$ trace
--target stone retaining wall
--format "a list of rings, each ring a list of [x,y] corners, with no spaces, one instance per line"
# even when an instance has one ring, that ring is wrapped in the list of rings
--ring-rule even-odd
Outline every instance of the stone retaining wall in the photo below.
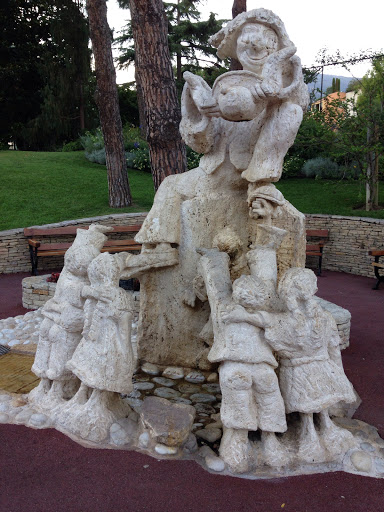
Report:
[[[323,269],[346,272],[371,277],[375,277],[371,264],[373,258],[367,255],[370,248],[384,249],[384,220],[360,217],[349,217],[315,214],[306,214],[306,227],[312,229],[328,229],[330,233],[330,239],[324,249]],[[27,241],[23,233],[23,228],[0,232],[0,273],[9,273],[30,271],[31,268]],[[132,225],[142,223],[147,213],[133,213],[131,214],[120,214],[62,222],[38,227],[86,226],[94,222],[100,222],[107,225]],[[39,271],[59,268],[63,267],[63,257],[49,257],[39,259]],[[46,242],[66,242],[66,237],[54,238],[45,237]],[[71,236],[68,241],[74,240]]]
[[[31,267],[28,243],[23,231],[24,227],[0,232],[0,274],[5,273],[27,272],[31,271]],[[128,214],[118,214],[74,220],[40,226],[30,226],[38,228],[52,228],[72,226],[84,227],[96,222],[108,225],[130,225],[141,224],[145,218],[146,213],[130,213]],[[56,269],[60,269],[63,265],[63,256],[58,257],[44,257],[39,259],[38,269],[40,274],[43,270]],[[73,241],[73,237],[62,237],[44,237],[44,242],[49,243]],[[109,235],[109,239],[116,238],[125,238],[130,237],[129,233],[121,234]]]
[[[373,248],[378,249],[384,249],[384,220],[361,217],[350,217],[315,214],[306,214],[306,229],[329,229],[329,240],[325,246],[322,267],[329,270],[349,273],[371,277],[375,277],[372,265],[373,258],[368,255],[368,251]]]

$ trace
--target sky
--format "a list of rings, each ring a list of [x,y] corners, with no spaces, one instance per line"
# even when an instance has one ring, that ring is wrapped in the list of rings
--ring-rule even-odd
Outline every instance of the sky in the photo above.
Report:
[[[316,64],[316,57],[320,49],[327,47],[331,55],[338,49],[343,56],[358,53],[362,50],[371,50],[376,53],[384,50],[384,2],[380,0],[355,0],[327,2],[308,0],[265,0],[261,3],[255,0],[247,0],[247,10],[263,7],[271,10],[281,18],[284,23],[290,38],[297,47],[297,54],[301,59],[303,65],[308,67]],[[202,0],[199,9],[202,14],[201,19],[207,19],[210,12],[216,13],[219,19],[230,19],[233,0]],[[107,1],[109,25],[117,32],[124,26],[129,16],[129,11],[120,9],[116,0]],[[334,66],[325,68],[325,73],[346,76],[362,77],[370,68],[369,60],[367,62],[352,67],[350,72],[341,67]],[[133,68],[126,71],[117,70],[117,82],[122,83],[133,80]]]

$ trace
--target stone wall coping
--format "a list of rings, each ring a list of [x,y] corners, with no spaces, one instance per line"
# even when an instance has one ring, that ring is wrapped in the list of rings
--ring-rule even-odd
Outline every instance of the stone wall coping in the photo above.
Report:
[[[348,216],[344,216],[325,214],[307,214],[306,212],[305,216],[308,217],[314,218],[329,219],[333,219],[346,220],[364,222],[376,224],[380,224],[384,225],[384,219],[379,219],[367,217]]]
[[[113,214],[95,217],[78,219],[62,221],[55,223],[48,224],[42,225],[37,225],[27,226],[30,228],[40,228],[44,229],[60,227],[64,227],[73,225],[84,224],[89,224],[97,222],[101,222],[104,220],[108,220],[133,218],[137,217],[146,216],[148,212],[136,212],[132,213]],[[15,228],[10,230],[0,231],[0,237],[5,237],[8,235],[14,235],[23,233],[24,228]]]

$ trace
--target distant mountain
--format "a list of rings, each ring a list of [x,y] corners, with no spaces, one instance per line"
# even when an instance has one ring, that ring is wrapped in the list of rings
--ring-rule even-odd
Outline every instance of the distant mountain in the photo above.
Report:
[[[326,89],[332,86],[332,82],[333,78],[340,78],[340,91],[345,92],[348,85],[354,79],[350,77],[346,77],[337,75],[333,75],[323,74],[323,94],[325,94]],[[315,82],[308,84],[308,89],[310,93],[315,89],[321,89],[321,74],[319,74]],[[320,92],[315,93],[316,98],[320,98]]]

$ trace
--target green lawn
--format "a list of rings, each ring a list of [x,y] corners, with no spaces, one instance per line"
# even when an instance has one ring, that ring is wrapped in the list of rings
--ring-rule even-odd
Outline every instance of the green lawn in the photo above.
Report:
[[[104,166],[93,164],[86,160],[82,152],[59,153],[8,151],[0,151],[0,230],[57,222],[65,220],[116,213],[148,211],[152,204],[154,192],[151,174],[129,169],[129,178],[134,205],[130,208],[112,209],[108,207],[108,192],[106,170]],[[353,209],[364,202],[364,184],[360,182],[340,182],[304,179],[289,179],[280,181],[277,185],[284,195],[296,208],[305,213],[325,213],[339,215],[363,216],[379,218],[384,218],[384,210],[369,212]],[[380,200],[384,203],[384,186],[382,185]]]
[[[113,209],[108,206],[108,189],[106,167],[91,163],[86,159],[83,152],[40,152],[0,151],[0,230],[50,223],[73,219],[116,213],[148,211],[152,205],[154,193],[152,178],[149,173],[129,169],[129,179],[133,201],[133,207],[118,209]]]
[[[285,179],[276,184],[278,188],[291,203],[303,213],[314,213],[350,216],[370,217],[384,219],[384,209],[368,212],[364,210],[365,198],[365,184],[361,181],[339,181],[325,180],[303,179]],[[379,200],[382,207],[384,203],[384,183],[381,182],[379,188]]]

